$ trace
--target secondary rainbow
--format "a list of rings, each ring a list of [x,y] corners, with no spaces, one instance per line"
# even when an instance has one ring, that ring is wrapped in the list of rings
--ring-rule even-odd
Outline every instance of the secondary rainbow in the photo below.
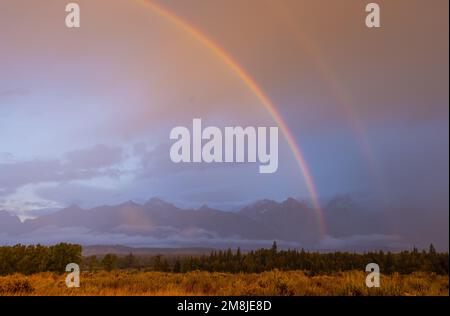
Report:
[[[333,73],[330,67],[326,64],[321,56],[321,51],[312,40],[299,26],[299,20],[294,17],[291,10],[283,2],[275,3],[270,2],[272,12],[280,12],[280,17],[292,31],[291,35],[301,46],[310,59],[317,68],[325,82],[329,87],[336,100],[346,114],[349,121],[368,163],[370,173],[376,182],[378,191],[383,192],[384,186],[379,175],[378,166],[372,147],[369,141],[365,130],[354,108],[351,95],[345,92]]]
[[[201,32],[182,19],[161,6],[150,1],[142,0],[137,0],[141,3],[162,17],[169,20],[180,28],[187,32],[206,47],[228,65],[236,74],[250,89],[258,99],[263,106],[265,107],[280,129],[288,144],[295,158],[304,177],[307,188],[308,189],[317,218],[320,231],[323,236],[326,231],[326,227],[316,187],[311,173],[300,149],[286,123],[269,98],[265,93],[246,71],[222,48]]]

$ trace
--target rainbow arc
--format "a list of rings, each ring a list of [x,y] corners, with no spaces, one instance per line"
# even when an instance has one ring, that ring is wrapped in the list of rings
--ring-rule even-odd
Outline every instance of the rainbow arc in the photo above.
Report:
[[[150,9],[161,17],[168,20],[200,42],[223,62],[241,79],[257,98],[260,104],[265,107],[270,115],[278,126],[287,142],[291,150],[303,176],[316,214],[320,231],[323,236],[326,231],[326,226],[316,187],[312,176],[303,154],[293,135],[285,121],[270,99],[263,90],[243,67],[229,54],[217,44],[203,33],[179,17],[160,5],[150,1],[142,0],[137,0],[143,5]]]

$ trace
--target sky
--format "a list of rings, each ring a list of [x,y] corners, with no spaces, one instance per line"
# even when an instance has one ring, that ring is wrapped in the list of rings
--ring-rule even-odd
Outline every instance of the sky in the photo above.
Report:
[[[201,118],[205,126],[277,126],[276,122],[246,82],[221,58],[193,34],[145,4],[145,0],[79,0],[82,27],[70,30],[64,26],[66,0],[40,0],[39,4],[21,0],[3,0],[0,4],[0,208],[25,217],[33,212],[76,204],[87,207],[133,200],[141,203],[156,195],[182,206],[211,205],[228,211],[261,198],[280,200],[291,197],[312,201],[305,175],[300,169],[284,135],[280,134],[279,167],[275,174],[258,174],[258,164],[174,164],[169,160],[170,130],[177,125],[191,127],[193,118]],[[366,1],[258,0],[237,1],[167,0],[154,2],[209,39],[235,60],[269,98],[286,123],[307,164],[322,204],[337,195],[348,194],[367,202],[368,208],[383,215],[394,232],[408,236],[412,242],[431,240],[448,250],[449,167],[448,60],[448,0],[375,1],[381,6],[381,28],[369,29],[364,25]]]

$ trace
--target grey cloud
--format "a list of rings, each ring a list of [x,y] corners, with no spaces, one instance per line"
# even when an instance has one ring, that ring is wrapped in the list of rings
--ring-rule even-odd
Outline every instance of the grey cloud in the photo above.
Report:
[[[25,184],[60,180],[65,178],[61,172],[62,170],[62,165],[60,161],[56,160],[31,160],[29,161],[11,163],[4,163],[0,164],[0,173],[2,177],[0,181],[0,187],[6,189],[16,188]]]
[[[140,160],[141,164],[141,170],[138,171],[138,177],[156,177],[166,175],[168,174],[181,172],[185,170],[184,166],[181,164],[176,164],[171,161],[169,155],[170,145],[167,143],[162,143],[152,148],[148,148],[145,143],[140,143],[135,146],[135,154],[137,154]]]
[[[107,167],[121,162],[123,158],[123,150],[119,147],[109,147],[104,145],[98,144],[91,148],[87,149],[71,151],[66,154],[65,157],[67,161],[66,166],[73,169],[94,169],[98,168]]]
[[[138,171],[138,177],[143,177],[143,178],[164,176],[181,173],[182,172],[190,172],[197,173],[206,170],[217,169],[215,170],[226,168],[228,169],[233,168],[233,169],[247,167],[254,168],[257,173],[257,164],[247,163],[249,162],[239,163],[175,163],[170,160],[170,150],[171,144],[167,143],[161,143],[151,149],[144,143],[139,143],[135,145],[134,152],[141,162],[141,170]]]
[[[170,158],[170,143],[161,143],[152,148],[148,148],[146,145],[141,143],[135,147],[135,152],[139,157],[141,164],[141,169],[137,173],[138,178],[144,178],[161,177],[188,171],[192,169],[200,170],[198,168],[205,168],[204,164],[191,164],[173,163]]]
[[[112,199],[121,199],[121,193],[116,190],[96,187],[73,183],[62,183],[55,186],[48,186],[36,189],[36,193],[42,198],[58,202],[64,205],[76,204],[85,207],[92,207],[100,204],[100,201],[109,201]]]
[[[120,162],[122,158],[122,150],[117,147],[107,147],[103,145],[97,145],[90,149],[71,152],[67,154],[65,160],[55,159],[47,159],[49,160],[38,159],[8,163],[0,163],[0,173],[2,176],[0,180],[0,190],[5,191],[10,191],[27,184],[33,184],[45,182],[55,182],[86,179],[90,179],[94,177],[105,176],[114,177],[120,174],[118,170],[114,168],[114,165]]]

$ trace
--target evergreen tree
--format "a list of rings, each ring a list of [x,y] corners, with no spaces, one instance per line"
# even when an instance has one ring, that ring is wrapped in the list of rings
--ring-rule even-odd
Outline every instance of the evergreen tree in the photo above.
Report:
[[[117,256],[114,254],[106,254],[103,258],[101,262],[101,263],[103,267],[106,271],[111,271],[117,267]]]

